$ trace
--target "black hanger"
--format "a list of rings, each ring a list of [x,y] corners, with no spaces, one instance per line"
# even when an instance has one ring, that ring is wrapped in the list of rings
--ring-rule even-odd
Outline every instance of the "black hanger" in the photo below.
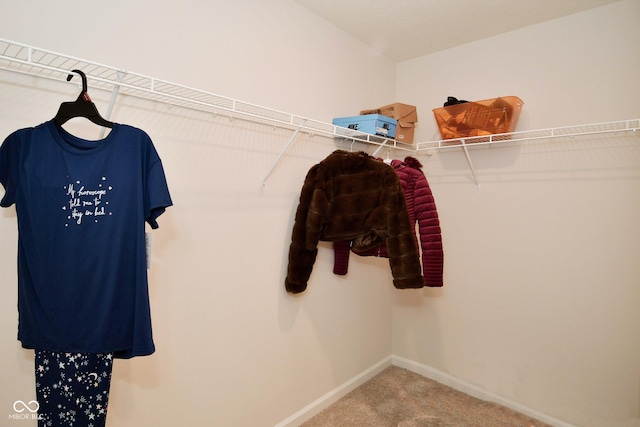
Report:
[[[63,102],[54,118],[55,123],[60,126],[72,118],[77,117],[84,117],[96,124],[104,127],[113,128],[114,124],[113,122],[108,121],[101,116],[88,94],[87,89],[87,79],[85,73],[77,68],[71,71],[78,74],[82,77],[82,91],[76,100],[72,102]],[[69,74],[66,81],[70,81],[74,74]]]

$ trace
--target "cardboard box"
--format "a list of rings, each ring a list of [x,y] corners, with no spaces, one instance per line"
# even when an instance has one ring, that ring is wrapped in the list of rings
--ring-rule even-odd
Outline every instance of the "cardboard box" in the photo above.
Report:
[[[415,124],[410,122],[398,122],[396,129],[395,140],[401,142],[410,144],[413,143]]]
[[[443,140],[513,132],[520,114],[524,102],[516,96],[507,96],[478,101],[462,103],[434,109],[433,112]]]
[[[397,121],[401,121],[409,123],[414,123],[418,121],[417,111],[416,107],[411,105],[399,103],[394,103],[379,108],[380,114],[396,119]]]
[[[361,111],[361,114],[378,114],[396,119],[397,123],[395,138],[398,141],[406,143],[412,143],[413,141],[415,124],[418,120],[417,111],[416,107],[411,105],[400,103],[395,103],[386,105],[373,110],[365,110]]]
[[[352,116],[348,117],[336,118],[332,119],[334,125],[354,130],[355,131],[377,135],[385,137],[394,138],[396,134],[396,130],[397,120],[378,114],[367,114],[369,115]]]

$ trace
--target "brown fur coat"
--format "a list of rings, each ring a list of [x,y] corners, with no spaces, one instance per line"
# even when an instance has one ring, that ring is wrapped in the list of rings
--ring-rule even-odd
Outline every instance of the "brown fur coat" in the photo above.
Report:
[[[424,287],[417,243],[399,180],[393,168],[360,151],[353,153],[337,150],[309,170],[305,179],[296,213],[289,253],[288,271],[285,283],[287,292],[298,293],[305,291],[317,254],[318,241],[331,241],[352,240],[354,245],[364,250],[386,242],[394,286],[399,289]]]

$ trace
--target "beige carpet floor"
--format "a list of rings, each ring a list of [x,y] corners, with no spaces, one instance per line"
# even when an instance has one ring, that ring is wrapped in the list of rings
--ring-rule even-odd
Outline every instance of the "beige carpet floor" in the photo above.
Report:
[[[497,404],[475,398],[400,367],[391,366],[351,392],[306,422],[300,427],[324,427],[328,426],[343,427],[551,427],[546,424]]]

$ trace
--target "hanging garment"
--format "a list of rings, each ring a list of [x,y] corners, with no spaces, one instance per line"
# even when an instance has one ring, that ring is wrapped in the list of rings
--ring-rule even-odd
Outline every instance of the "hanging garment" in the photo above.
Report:
[[[443,251],[441,231],[436,206],[433,195],[427,180],[422,170],[422,164],[416,159],[409,156],[404,161],[392,160],[391,165],[397,173],[407,205],[410,219],[412,225],[419,224],[416,237],[420,244],[422,255],[422,270],[425,287],[443,287]],[[334,243],[334,274],[346,275],[348,270],[349,256],[350,251],[362,256],[371,256],[388,257],[387,249],[384,243],[375,248],[364,250],[356,246],[350,241],[339,241]]]
[[[38,405],[38,427],[60,426],[81,427],[105,427],[106,421],[113,362],[113,353],[96,354],[88,353],[65,353],[35,350],[35,367],[36,393]]]
[[[18,337],[23,347],[57,352],[102,353],[113,352],[115,357],[124,358],[151,354],[155,350],[152,336],[145,252],[145,220],[153,229],[158,227],[157,219],[172,202],[169,194],[161,161],[148,135],[143,130],[116,123],[105,140],[89,141],[71,135],[51,120],[38,126],[19,130],[11,134],[0,147],[0,182],[5,189],[0,205],[7,208],[15,203],[18,226],[18,308],[19,314]]]
[[[311,168],[307,174],[301,191],[300,200],[296,213],[289,253],[288,270],[285,285],[288,292],[299,293],[305,291],[317,253],[318,241],[332,241],[353,240],[362,251],[378,246],[385,241],[395,288],[419,288],[424,286],[418,251],[407,208],[398,177],[392,168],[363,152],[352,153],[337,149],[325,159]]]

